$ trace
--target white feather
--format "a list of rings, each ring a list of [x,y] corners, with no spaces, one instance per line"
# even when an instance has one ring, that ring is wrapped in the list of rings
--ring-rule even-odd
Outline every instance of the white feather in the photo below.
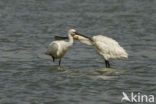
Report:
[[[98,54],[100,55],[106,60],[121,58],[128,58],[128,54],[127,53],[118,43],[118,42],[111,38],[104,36],[100,35],[94,36],[92,37],[92,41],[85,37],[79,35],[75,35],[77,36],[79,41],[84,44],[92,46],[95,46]]]
[[[128,58],[128,54],[126,52],[118,43],[118,42],[111,38],[105,36],[99,35],[97,36],[95,36],[92,38],[95,46],[97,50],[97,52],[107,60],[111,59],[124,58]]]
[[[48,49],[46,53],[49,55],[52,55],[54,58],[59,59],[63,57],[67,51],[68,49],[72,44],[70,45],[69,46],[68,42],[62,41],[54,41],[50,43],[48,47]]]

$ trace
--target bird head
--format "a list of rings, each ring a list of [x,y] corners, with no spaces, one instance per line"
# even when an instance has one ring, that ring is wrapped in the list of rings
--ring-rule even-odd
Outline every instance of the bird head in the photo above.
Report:
[[[82,40],[85,38],[86,40],[86,38],[90,40],[91,41],[93,40],[89,37],[81,34],[77,32],[74,33],[77,35],[73,36],[73,39],[77,39]]]
[[[74,39],[78,40],[79,38],[79,36],[78,35],[74,35],[73,38]]]
[[[83,36],[77,35],[75,35],[74,34],[73,39],[78,40],[87,40],[89,39]]]
[[[78,40],[82,43],[87,45],[92,46],[93,44],[92,39],[90,38],[78,35],[74,35],[73,38],[73,39]]]
[[[68,35],[69,34],[73,36],[75,35],[76,31],[75,29],[71,29],[68,31]]]

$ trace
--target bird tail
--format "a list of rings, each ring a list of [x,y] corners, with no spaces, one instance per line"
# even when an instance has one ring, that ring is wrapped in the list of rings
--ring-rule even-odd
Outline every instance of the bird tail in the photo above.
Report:
[[[125,51],[122,55],[123,58],[128,58],[128,53],[126,52]]]

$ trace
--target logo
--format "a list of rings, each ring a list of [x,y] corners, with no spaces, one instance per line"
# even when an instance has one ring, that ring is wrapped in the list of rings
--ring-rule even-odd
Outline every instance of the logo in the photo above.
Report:
[[[123,98],[122,96],[121,102],[136,102],[140,103],[144,102],[151,103],[155,102],[154,99],[155,101],[154,96],[155,95],[146,95],[139,93],[141,92],[136,93],[132,92],[128,95],[131,95],[129,96],[124,92],[122,92]]]

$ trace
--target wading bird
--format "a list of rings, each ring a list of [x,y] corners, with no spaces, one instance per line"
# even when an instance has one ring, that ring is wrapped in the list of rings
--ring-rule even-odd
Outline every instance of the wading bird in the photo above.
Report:
[[[62,39],[66,39],[66,37],[63,37],[55,36],[55,40],[50,43],[46,52],[46,54],[51,56],[53,60],[54,63],[55,59],[59,59],[59,67],[61,63],[61,58],[64,56],[67,51],[69,47],[73,45],[73,37],[71,36],[75,35],[76,30],[72,29],[71,28],[68,32],[68,37],[69,41],[67,42]]]
[[[127,53],[118,43],[118,42],[111,38],[104,36],[100,35],[94,36],[91,38],[76,32],[77,36],[76,34],[73,38],[78,40],[82,43],[90,46],[95,46],[98,54],[104,58],[105,60],[105,62],[106,68],[110,68],[110,65],[109,60],[112,59],[124,58],[128,58],[128,54]]]

